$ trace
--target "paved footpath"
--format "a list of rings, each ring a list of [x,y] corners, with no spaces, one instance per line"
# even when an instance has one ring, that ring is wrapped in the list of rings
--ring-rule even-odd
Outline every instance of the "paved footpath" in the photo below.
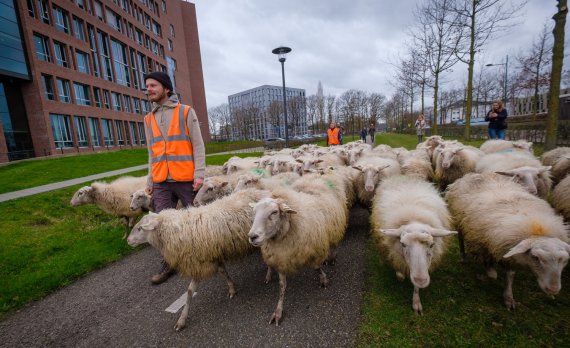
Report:
[[[284,316],[279,327],[267,324],[278,300],[278,282],[276,276],[268,286],[263,281],[266,269],[259,254],[255,253],[239,262],[230,264],[227,269],[234,280],[238,294],[231,301],[227,296],[227,287],[222,277],[217,276],[201,283],[191,304],[187,327],[177,334],[173,328],[180,312],[175,314],[164,311],[186,291],[189,281],[176,276],[160,286],[151,286],[149,279],[159,266],[159,255],[152,247],[148,247],[87,276],[40,301],[31,304],[0,322],[0,347],[264,347],[352,347],[355,343],[357,327],[360,321],[360,306],[365,285],[365,248],[368,231],[368,211],[355,206],[351,212],[351,221],[345,238],[339,247],[336,266],[325,266],[331,284],[326,288],[320,288],[317,273],[309,268],[289,278],[284,307]]]

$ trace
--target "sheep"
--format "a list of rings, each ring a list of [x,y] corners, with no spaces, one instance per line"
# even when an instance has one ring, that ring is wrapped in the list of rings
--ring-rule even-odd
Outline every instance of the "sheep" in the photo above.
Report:
[[[570,174],[570,147],[559,147],[547,152],[542,155],[542,161],[543,165],[548,166],[552,166],[551,172],[554,185],[563,180],[566,175]]]
[[[271,197],[263,198],[256,204],[251,204],[254,208],[254,220],[248,235],[250,243],[256,247],[260,247],[265,264],[278,271],[280,288],[278,304],[268,323],[278,325],[282,317],[284,297],[288,276],[307,266],[314,268],[319,272],[321,286],[325,287],[328,283],[327,277],[321,267],[322,263],[328,258],[331,247],[335,247],[341,240],[344,234],[348,220],[346,206],[341,203],[334,194],[325,188],[320,194],[312,194],[284,189],[274,191]]]
[[[531,194],[514,182],[494,173],[480,174],[471,173],[451,185],[447,193],[447,200],[457,228],[460,234],[460,241],[464,240],[466,245],[485,264],[489,278],[496,278],[497,274],[493,266],[498,262],[507,267],[507,284],[503,293],[504,303],[508,309],[514,309],[516,303],[513,297],[512,288],[515,273],[514,268],[527,267],[534,273],[541,289],[547,294],[556,295],[561,289],[561,273],[569,259],[570,249],[568,242],[568,227],[564,225],[563,220],[547,202]]]
[[[253,212],[249,205],[252,202],[256,202],[268,195],[268,192],[253,189],[238,192],[213,202],[208,206],[178,210],[172,209],[166,209],[157,214],[152,213],[143,217],[133,229],[127,241],[133,247],[143,243],[149,243],[159,251],[167,263],[183,276],[191,278],[185,306],[175,326],[176,332],[185,328],[190,302],[196,290],[199,282],[208,279],[217,272],[225,277],[228,287],[228,292],[230,299],[234,297],[236,293],[235,287],[225,268],[225,262],[239,259],[254,251],[248,240],[248,233],[252,225],[253,217]]]
[[[491,173],[493,172],[507,176],[512,177],[514,181],[518,183],[531,193],[537,195],[542,198],[546,198],[552,185],[549,171],[552,167],[548,166],[542,166],[541,162],[528,153],[518,152],[503,153],[498,153],[488,154],[482,157],[477,164],[475,171],[478,173]]]
[[[135,191],[145,188],[147,183],[147,176],[137,177],[123,176],[109,183],[99,182],[94,182],[89,186],[85,186],[76,191],[69,204],[74,207],[85,204],[94,204],[107,213],[119,217],[125,226],[125,231],[122,239],[127,237],[130,229],[134,224],[136,220],[142,213],[142,209],[130,210],[131,196]]]
[[[427,180],[431,180],[434,176],[434,171],[428,154],[425,149],[419,149],[411,151],[407,155],[400,157],[399,155],[399,159],[402,158],[401,167],[402,173],[409,176],[415,176],[427,181]]]
[[[303,172],[307,172],[311,169],[321,168],[325,168],[331,166],[344,166],[345,164],[344,160],[340,158],[335,154],[325,154],[320,156],[310,155],[305,155],[300,157],[295,160],[303,165]]]
[[[196,194],[193,204],[195,206],[199,206],[207,204],[221,197],[226,196],[233,192],[239,174],[235,174],[233,175],[223,175],[205,178],[202,185]]]
[[[352,147],[352,148],[348,150],[348,157],[347,164],[353,166],[351,165],[355,165],[358,160],[358,159],[371,153],[372,147],[368,144],[360,144],[362,145]]]
[[[131,211],[135,211],[140,208],[143,212],[154,212],[154,204],[151,195],[147,194],[144,189],[140,189],[136,191],[131,195],[131,202],[129,207]],[[183,207],[183,202],[179,200],[175,209],[179,209]]]
[[[227,161],[224,165],[227,169],[226,174],[230,175],[239,172],[244,172],[253,169],[258,168],[259,157],[250,157],[242,158],[235,156]]]
[[[376,185],[382,180],[388,177],[400,174],[400,166],[397,160],[386,158],[369,156],[361,158],[353,167],[361,172],[357,177],[355,181],[355,187],[359,203],[366,207],[370,208]]]
[[[427,137],[425,141],[420,143],[416,146],[416,149],[423,149],[427,151],[431,159],[435,150],[438,146],[444,142],[444,140],[441,136],[437,135],[432,135],[434,136]]]
[[[556,210],[560,212],[569,223],[570,221],[570,175],[567,175],[563,180],[559,182],[552,192],[552,204]]]
[[[417,314],[422,314],[422,306],[419,295],[419,289],[428,287],[430,280],[429,272],[433,271],[444,255],[448,247],[447,238],[441,238],[458,233],[450,230],[450,223],[451,219],[445,203],[433,185],[415,177],[395,176],[387,179],[380,184],[373,199],[372,210],[370,218],[372,233],[377,245],[380,255],[395,269],[397,278],[402,282],[408,275],[414,287],[412,307]]]
[[[373,152],[374,156],[392,159],[397,161],[398,156],[397,155],[397,154],[391,146],[385,144],[381,144],[372,149],[372,154]]]
[[[531,154],[534,154],[532,146],[533,144],[532,142],[528,142],[524,140],[513,141],[499,140],[487,140],[480,146],[480,150],[488,154],[492,153],[503,152],[527,152]]]
[[[286,172],[290,170],[289,164],[295,162],[295,158],[290,155],[285,155],[279,154],[272,157],[266,164],[265,169],[268,174],[272,175],[276,175],[280,173]]]
[[[206,167],[204,176],[207,177],[215,176],[224,174],[224,170],[223,166],[217,165],[211,165]]]
[[[443,191],[447,186],[463,176],[467,173],[474,172],[478,161],[482,156],[483,153],[477,149],[456,145],[448,145],[442,149],[437,157],[434,174],[434,178],[438,181],[440,187]]]
[[[300,178],[299,174],[291,172],[286,172],[267,178],[263,178],[262,176],[251,173],[243,174],[238,177],[235,185],[234,192],[242,190],[248,188],[254,188],[270,190],[270,192],[273,188],[284,187],[289,187],[295,181]]]

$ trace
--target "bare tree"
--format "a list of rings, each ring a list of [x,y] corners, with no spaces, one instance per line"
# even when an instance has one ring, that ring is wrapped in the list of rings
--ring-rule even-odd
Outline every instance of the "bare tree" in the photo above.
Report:
[[[281,116],[283,112],[282,109],[282,105],[283,105],[280,101],[272,100],[268,108],[268,112],[269,120],[271,125],[272,131],[273,133],[276,129],[277,131],[277,136],[281,138],[281,124],[280,120],[282,116]]]
[[[566,15],[568,11],[567,0],[558,0],[558,11],[553,17],[555,24],[553,31],[554,43],[553,47],[551,76],[548,100],[548,112],[546,128],[545,150],[550,150],[556,147],[559,106],[560,85],[564,54],[564,44]]]
[[[288,98],[287,102],[288,106],[289,124],[291,130],[290,135],[299,135],[302,130],[302,126],[306,121],[306,119],[303,119],[306,114],[306,109],[305,98],[302,96],[296,96]]]
[[[329,123],[336,119],[335,110],[335,103],[336,97],[332,95],[327,95],[325,98],[324,102],[327,118],[326,126],[327,124],[327,127]]]
[[[386,98],[383,94],[375,93],[371,93],[368,97],[367,102],[368,100],[368,109],[369,113],[368,115],[370,123],[376,124],[381,119],[385,119],[385,116],[383,115],[384,107],[385,109]]]
[[[213,134],[215,140],[220,139],[218,138],[229,139],[231,131],[231,119],[229,109],[229,105],[225,103],[212,108],[208,109],[208,113],[210,133]]]

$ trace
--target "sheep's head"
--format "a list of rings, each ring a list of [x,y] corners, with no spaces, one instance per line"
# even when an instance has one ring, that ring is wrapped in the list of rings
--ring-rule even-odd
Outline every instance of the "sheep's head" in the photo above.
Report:
[[[134,211],[141,208],[145,208],[145,210],[146,210],[150,209],[151,203],[151,196],[147,194],[146,193],[144,189],[142,189],[135,191],[131,196],[130,211]]]
[[[442,168],[446,169],[450,168],[454,160],[457,153],[463,150],[463,148],[451,147],[445,147],[441,152],[439,156],[441,163]]]
[[[144,216],[133,228],[130,234],[127,239],[128,244],[133,247],[144,243],[148,243],[150,233],[156,229],[160,226],[159,215],[154,213],[150,213]]]
[[[249,174],[239,175],[236,185],[234,189],[234,192],[246,189],[252,187],[253,187],[259,183],[261,177],[262,176]]]
[[[214,200],[223,195],[222,192],[229,183],[228,181],[214,180],[209,180],[209,178],[206,178],[203,184],[198,191],[193,202],[193,205],[196,206],[204,205]]]
[[[382,176],[381,172],[387,168],[391,166],[389,164],[384,166],[366,165],[365,166],[359,165],[353,166],[354,169],[361,171],[364,179],[364,189],[368,192],[373,192],[376,186],[379,182],[381,180]]]
[[[286,233],[288,230],[290,225],[288,216],[291,214],[296,214],[297,212],[289,207],[281,198],[264,198],[256,204],[254,203],[250,203],[254,210],[254,220],[251,228],[248,234],[249,241],[253,246],[257,247],[261,245],[267,240],[274,238],[280,233]]]
[[[544,292],[550,295],[555,295],[561,290],[561,274],[568,262],[570,251],[570,244],[567,243],[557,238],[547,237],[535,237],[521,241],[502,257],[507,258],[513,258],[516,263],[527,265],[536,276],[539,285]]]
[[[538,184],[541,174],[548,171],[552,168],[551,166],[535,167],[526,166],[504,171],[497,171],[496,173],[498,174],[512,177],[513,181],[519,184],[525,188],[529,193],[536,195],[538,194]]]
[[[94,203],[94,194],[93,196],[94,191],[93,187],[89,186],[84,186],[77,191],[72,198],[70,202],[71,205],[75,207],[80,205]]]
[[[430,282],[429,270],[433,254],[435,243],[434,238],[449,236],[458,232],[441,229],[437,229],[425,224],[417,223],[410,223],[412,224],[404,225],[397,229],[381,229],[379,232],[387,236],[399,239],[399,251],[403,256],[410,270],[410,278],[415,287],[424,288],[428,286]]]

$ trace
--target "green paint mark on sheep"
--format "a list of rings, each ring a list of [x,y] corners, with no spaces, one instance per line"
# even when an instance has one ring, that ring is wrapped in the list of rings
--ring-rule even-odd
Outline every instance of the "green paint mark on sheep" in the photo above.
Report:
[[[331,190],[336,188],[335,184],[331,181],[329,180],[325,180],[325,183]]]
[[[265,176],[266,172],[266,170],[264,169],[251,169],[251,172],[254,174],[262,176]]]

